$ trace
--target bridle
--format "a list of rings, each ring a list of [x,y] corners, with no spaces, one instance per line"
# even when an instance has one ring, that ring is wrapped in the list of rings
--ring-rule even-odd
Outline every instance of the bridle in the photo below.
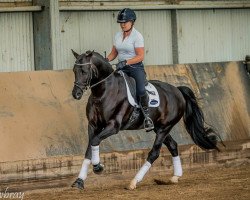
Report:
[[[93,77],[93,70],[98,68],[91,62],[91,59],[90,62],[86,63],[75,63],[75,65],[80,66],[85,66],[90,65],[90,76],[88,76],[88,78],[85,83],[81,83],[77,81],[74,82],[74,86],[75,86],[81,90],[83,92],[89,88],[91,89],[92,88],[96,86],[102,82],[103,82],[111,76],[115,71],[113,71],[110,75],[98,82],[92,85],[90,85],[90,83]],[[97,74],[94,73],[94,75],[97,79]]]
[[[89,63],[82,63],[84,64],[79,63],[75,63],[75,65],[80,66],[85,66],[90,65],[90,77],[89,75],[85,83],[81,83],[77,81],[74,82],[74,86],[78,88],[83,92],[88,89],[89,85],[90,87],[90,82],[92,78],[93,74],[92,72],[93,66],[92,62],[87,62]]]

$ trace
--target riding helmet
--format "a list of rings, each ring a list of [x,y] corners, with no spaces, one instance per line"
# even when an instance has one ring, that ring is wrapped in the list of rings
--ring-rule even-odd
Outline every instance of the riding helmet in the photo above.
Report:
[[[117,23],[124,23],[130,21],[131,21],[135,22],[136,18],[136,14],[135,13],[132,9],[128,8],[123,8],[125,9],[120,10],[117,17]]]

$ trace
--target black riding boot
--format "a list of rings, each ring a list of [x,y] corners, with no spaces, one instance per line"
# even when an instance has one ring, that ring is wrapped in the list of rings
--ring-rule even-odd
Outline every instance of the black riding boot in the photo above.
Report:
[[[149,116],[149,114],[148,103],[149,99],[147,94],[146,94],[140,97],[140,104],[144,117],[145,117],[144,122],[144,127],[147,132],[148,132],[154,129],[154,125],[152,120]]]

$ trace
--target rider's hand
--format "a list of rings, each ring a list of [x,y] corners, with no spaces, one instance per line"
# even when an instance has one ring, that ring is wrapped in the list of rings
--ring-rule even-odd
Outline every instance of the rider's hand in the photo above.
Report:
[[[120,62],[116,64],[116,69],[119,70],[125,67],[127,62],[125,59],[124,61],[120,61]]]

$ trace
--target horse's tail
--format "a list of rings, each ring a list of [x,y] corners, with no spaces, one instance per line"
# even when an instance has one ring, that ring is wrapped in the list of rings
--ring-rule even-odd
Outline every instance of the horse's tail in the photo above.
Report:
[[[190,88],[183,86],[178,87],[179,91],[180,90],[186,101],[186,106],[183,118],[187,132],[189,133],[195,144],[204,149],[217,149],[219,152],[219,148],[217,146],[217,139],[220,138],[214,131],[212,128],[205,127],[204,124],[204,117],[203,113],[198,104],[195,96],[193,92]]]

